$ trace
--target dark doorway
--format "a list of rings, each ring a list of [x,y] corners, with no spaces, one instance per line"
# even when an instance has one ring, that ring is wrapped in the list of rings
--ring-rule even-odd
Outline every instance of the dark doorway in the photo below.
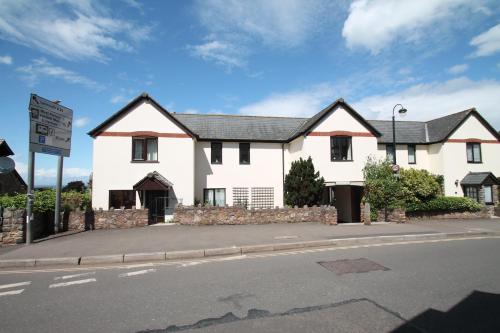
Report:
[[[359,222],[361,221],[361,211],[360,206],[363,193],[363,186],[345,185],[337,185],[335,186],[330,186],[326,187],[323,197],[323,203],[335,206],[337,212],[338,222],[342,223]]]
[[[166,212],[169,206],[169,191],[155,190],[146,190],[144,196],[144,206],[149,209],[150,224],[151,223],[165,222],[165,218]]]

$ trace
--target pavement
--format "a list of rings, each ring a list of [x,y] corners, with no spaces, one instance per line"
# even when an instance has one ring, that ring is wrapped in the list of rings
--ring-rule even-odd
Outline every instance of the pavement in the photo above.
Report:
[[[194,260],[123,266],[56,268],[28,271],[0,271],[0,319],[2,332],[147,332],[151,333],[184,332],[285,332],[289,333],[320,332],[500,332],[500,267],[497,254],[500,250],[500,239],[497,235],[480,238],[398,243],[340,248],[319,248],[307,250],[232,257],[215,257],[209,260]],[[342,263],[342,272],[325,268],[324,262]],[[360,259],[368,260],[382,268],[372,265],[360,267],[352,264]]]
[[[500,233],[500,219],[464,220],[422,221],[403,224],[388,223],[374,224],[368,226],[360,224],[342,224],[331,226],[314,223],[248,225],[185,226],[177,225],[156,225],[132,229],[90,231],[78,233],[64,234],[29,245],[4,246],[0,248],[0,267],[29,267],[34,266],[95,264],[196,258],[213,256],[284,250],[307,247],[349,245],[362,239],[366,242],[389,241],[399,241],[418,236],[433,238],[452,237],[466,233],[480,235],[487,233]]]

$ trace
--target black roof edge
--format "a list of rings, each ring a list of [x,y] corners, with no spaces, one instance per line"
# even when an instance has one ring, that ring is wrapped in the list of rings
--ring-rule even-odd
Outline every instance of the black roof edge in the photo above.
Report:
[[[106,127],[132,108],[139,104],[141,102],[145,100],[149,101],[156,107],[168,118],[192,137],[194,138],[198,138],[198,136],[183,124],[180,121],[170,114],[170,112],[163,107],[147,93],[143,92],[126,105],[121,109],[112,115],[102,123],[87,133],[90,136],[94,138],[99,134],[103,132]]]
[[[297,133],[287,140],[287,142],[290,142],[302,135],[310,133],[311,129],[333,111],[337,106],[341,105],[353,116],[367,128],[369,129],[369,131],[377,137],[381,137],[383,135],[365,119],[353,108],[346,102],[345,102],[343,98],[339,98],[318,113],[324,113],[305,129]]]
[[[4,156],[10,156],[15,155],[13,151],[11,149],[7,143],[7,142],[4,138],[3,140],[0,144],[0,146],[1,148],[6,150],[7,155]]]
[[[469,112],[466,117],[459,122],[445,137],[442,141],[446,141],[463,123],[473,115],[476,116],[483,126],[486,127],[495,138],[500,141],[500,133],[496,131],[480,113],[473,106],[473,108],[466,110],[460,112],[468,111],[470,111]]]

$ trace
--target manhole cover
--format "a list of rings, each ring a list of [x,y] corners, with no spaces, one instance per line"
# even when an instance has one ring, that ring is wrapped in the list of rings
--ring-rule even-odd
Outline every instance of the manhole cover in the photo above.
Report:
[[[318,264],[331,271],[336,273],[337,275],[341,275],[351,273],[364,273],[372,271],[377,271],[379,270],[386,271],[390,269],[372,261],[365,258],[360,258],[358,259],[347,259],[331,261],[326,261],[318,262]]]

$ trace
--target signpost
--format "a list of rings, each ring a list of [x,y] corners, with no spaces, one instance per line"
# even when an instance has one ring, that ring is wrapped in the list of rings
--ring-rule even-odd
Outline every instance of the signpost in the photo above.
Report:
[[[72,110],[59,104],[59,101],[51,101],[31,93],[29,107],[30,130],[28,172],[28,192],[26,226],[27,230],[26,237],[26,244],[31,244],[31,232],[32,210],[34,195],[34,175],[35,153],[42,153],[58,156],[58,164],[56,190],[55,217],[55,232],[57,233],[60,220],[60,208],[62,179],[63,157],[70,157],[73,114]]]

